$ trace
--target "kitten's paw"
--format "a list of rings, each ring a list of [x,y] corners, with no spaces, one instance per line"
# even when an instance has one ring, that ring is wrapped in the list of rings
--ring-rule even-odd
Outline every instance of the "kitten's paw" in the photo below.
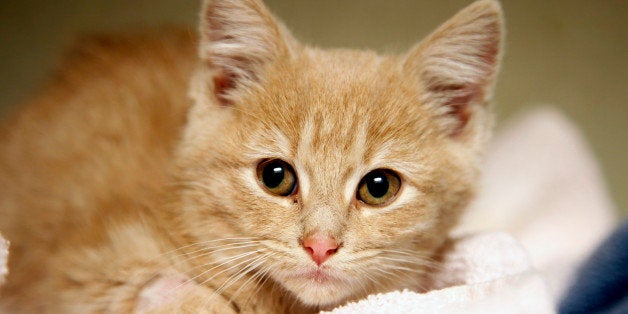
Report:
[[[185,276],[178,274],[165,274],[157,277],[146,285],[140,292],[135,309],[135,313],[236,313],[226,300],[214,295],[214,291],[206,287],[197,284]]]

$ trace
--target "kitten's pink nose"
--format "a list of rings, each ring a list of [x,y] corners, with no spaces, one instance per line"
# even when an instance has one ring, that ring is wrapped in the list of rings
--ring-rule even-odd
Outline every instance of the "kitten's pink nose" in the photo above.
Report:
[[[329,236],[319,235],[321,234],[316,234],[308,237],[303,241],[303,246],[308,253],[311,257],[319,266],[328,259],[331,255],[335,254],[338,248],[338,245],[335,239]]]

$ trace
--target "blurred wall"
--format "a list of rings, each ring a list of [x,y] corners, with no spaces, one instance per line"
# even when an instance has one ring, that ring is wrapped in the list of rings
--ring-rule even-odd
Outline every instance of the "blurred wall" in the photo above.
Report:
[[[507,26],[506,54],[495,97],[498,120],[503,121],[514,113],[539,104],[549,104],[558,107],[579,125],[600,160],[615,201],[620,209],[628,213],[628,99],[626,80],[628,76],[628,2],[624,0],[502,0]],[[1,0],[0,8],[0,113],[5,113],[26,97],[43,82],[63,49],[76,34],[92,31],[117,30],[168,24],[195,25],[199,3],[195,0]],[[343,1],[321,0],[268,0],[267,4],[283,19],[296,36],[306,42],[321,46],[338,46],[373,49],[385,52],[396,52],[408,48],[470,1],[460,0],[347,0]]]

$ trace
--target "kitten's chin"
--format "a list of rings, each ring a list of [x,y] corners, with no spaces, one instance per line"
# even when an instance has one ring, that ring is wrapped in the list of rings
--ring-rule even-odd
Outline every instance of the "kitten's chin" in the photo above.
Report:
[[[358,283],[352,283],[349,279],[328,270],[316,268],[306,271],[298,272],[288,275],[282,280],[284,287],[290,291],[303,303],[307,305],[325,308],[330,308],[340,305],[352,297],[354,293],[354,285]]]

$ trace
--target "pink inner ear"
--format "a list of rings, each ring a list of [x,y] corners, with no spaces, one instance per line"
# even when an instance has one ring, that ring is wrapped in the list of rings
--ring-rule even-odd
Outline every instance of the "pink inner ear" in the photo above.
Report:
[[[455,137],[461,134],[467,124],[469,120],[471,115],[469,111],[467,106],[463,104],[455,104],[451,106],[451,110],[448,114],[453,116],[457,119],[459,123],[456,127],[451,133],[450,136]]]
[[[471,117],[471,113],[469,106],[472,102],[477,101],[483,98],[483,92],[480,86],[475,84],[469,84],[465,85],[459,84],[451,84],[453,85],[435,86],[431,88],[432,91],[442,95],[450,95],[443,105],[447,107],[446,115],[456,120],[455,126],[451,131],[450,136],[455,137],[461,134]]]
[[[231,103],[227,96],[228,91],[234,88],[236,84],[235,82],[236,78],[235,75],[224,71],[220,71],[222,72],[216,74],[213,78],[214,88],[214,94],[216,98],[220,105],[225,106],[231,105]]]

